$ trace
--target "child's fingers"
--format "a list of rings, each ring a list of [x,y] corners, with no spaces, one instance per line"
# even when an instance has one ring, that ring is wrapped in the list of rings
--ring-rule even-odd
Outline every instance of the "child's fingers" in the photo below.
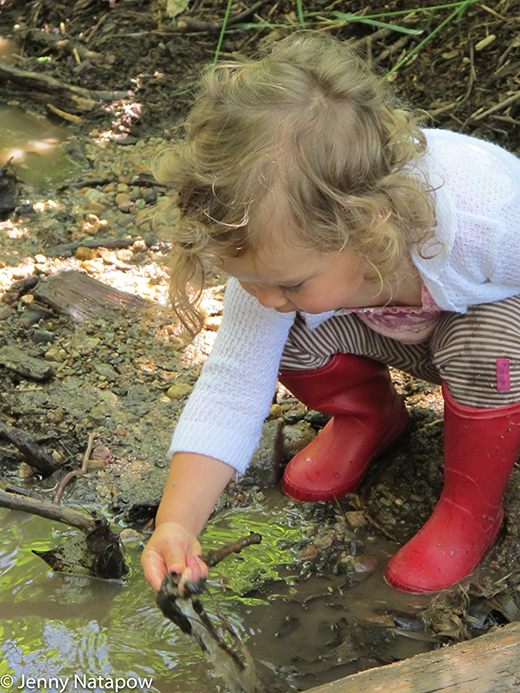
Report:
[[[200,579],[206,579],[208,576],[208,567],[200,557],[195,555],[190,555],[186,557],[186,562],[188,578],[189,580],[194,582]]]
[[[155,591],[159,590],[162,582],[167,571],[167,567],[161,555],[152,551],[146,552],[148,553],[143,552],[141,562],[146,580]]]

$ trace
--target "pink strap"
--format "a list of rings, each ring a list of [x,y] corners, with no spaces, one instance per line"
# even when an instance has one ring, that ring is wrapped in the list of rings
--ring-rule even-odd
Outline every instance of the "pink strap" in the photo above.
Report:
[[[497,366],[497,391],[508,391],[511,389],[510,380],[510,371],[509,369],[510,363],[509,359],[505,358],[501,358],[496,360]]]

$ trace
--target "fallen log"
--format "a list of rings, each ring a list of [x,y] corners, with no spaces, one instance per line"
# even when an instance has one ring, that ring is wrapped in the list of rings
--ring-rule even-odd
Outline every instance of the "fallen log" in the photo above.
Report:
[[[520,688],[520,623],[516,622],[499,628],[472,640],[431,652],[414,656],[410,659],[358,673],[324,685],[309,689],[306,693],[358,693],[363,690],[372,693],[491,693],[505,693]]]
[[[77,528],[87,533],[94,531],[98,526],[100,521],[88,514],[68,508],[65,508],[54,504],[43,502],[33,498],[12,493],[0,490],[0,507],[16,510],[37,515],[44,518],[60,522]]]

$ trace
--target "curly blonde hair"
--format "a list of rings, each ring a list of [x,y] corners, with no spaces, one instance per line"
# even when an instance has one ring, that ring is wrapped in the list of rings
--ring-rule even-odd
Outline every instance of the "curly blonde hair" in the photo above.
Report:
[[[413,115],[401,108],[385,83],[372,72],[348,44],[319,34],[295,34],[276,44],[266,56],[258,60],[243,59],[219,64],[205,71],[193,110],[187,120],[186,140],[174,150],[160,154],[153,166],[157,180],[177,189],[180,219],[171,229],[171,294],[173,307],[186,329],[194,336],[203,324],[196,306],[204,282],[204,267],[258,248],[265,238],[282,237],[285,229],[259,229],[249,222],[258,206],[272,190],[281,191],[302,245],[327,253],[347,248],[364,256],[381,279],[397,271],[400,260],[413,244],[421,244],[432,235],[434,212],[426,175],[417,165],[426,149],[426,140]]]

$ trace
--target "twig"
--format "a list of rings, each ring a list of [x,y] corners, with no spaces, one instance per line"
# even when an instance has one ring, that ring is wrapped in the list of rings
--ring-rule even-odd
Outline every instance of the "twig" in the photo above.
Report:
[[[232,18],[228,18],[226,22],[211,22],[186,18],[177,21],[177,30],[184,32],[220,32],[224,26],[228,26],[242,22],[250,17],[268,1],[266,0],[259,0],[250,7]]]
[[[262,538],[260,534],[251,532],[248,536],[243,537],[217,550],[211,550],[203,559],[208,567],[213,567],[233,553],[240,553],[242,549],[254,544],[258,544],[261,542]]]
[[[58,486],[52,499],[52,503],[57,505],[60,501],[64,491],[69,482],[78,475],[84,475],[87,471],[92,448],[96,434],[93,430],[89,435],[87,447],[83,460],[81,470],[74,470],[68,473],[62,480]]]
[[[51,475],[60,468],[60,465],[56,464],[49,453],[35,443],[27,433],[17,428],[4,425],[0,425],[0,435],[10,441],[20,452],[27,463],[39,471],[42,475],[46,477]]]
[[[4,483],[0,482],[0,488],[3,484],[4,486],[3,490],[4,490],[9,493],[13,493],[24,496],[28,497],[30,494],[28,490],[26,489],[21,488],[8,483],[2,484]]]
[[[364,514],[367,520],[370,524],[387,538],[394,542],[399,543],[397,538],[369,515],[365,512]]]
[[[73,85],[64,83],[50,76],[0,64],[0,82],[10,82],[15,90],[30,90],[33,97],[41,98],[42,92],[46,102],[54,98],[59,102],[66,101],[69,108],[81,111],[93,111],[100,101],[113,101],[128,97],[128,92],[92,91]]]
[[[495,112],[496,111],[501,110],[509,106],[515,102],[520,98],[520,92],[517,93],[506,99],[500,103],[483,112],[478,115],[469,117],[472,119],[477,121],[482,119]]]
[[[78,241],[45,249],[41,252],[47,257],[68,257],[74,254],[80,246],[93,249],[99,248],[118,249],[127,248],[135,244],[138,240],[144,240],[147,246],[154,244],[151,239],[142,239],[136,236],[125,238],[108,238],[89,241]]]
[[[94,531],[99,525],[100,521],[89,515],[69,508],[63,508],[50,503],[43,502],[35,499],[0,490],[0,507],[4,507],[9,509],[34,514],[52,520],[58,521],[78,528],[87,533]]]

